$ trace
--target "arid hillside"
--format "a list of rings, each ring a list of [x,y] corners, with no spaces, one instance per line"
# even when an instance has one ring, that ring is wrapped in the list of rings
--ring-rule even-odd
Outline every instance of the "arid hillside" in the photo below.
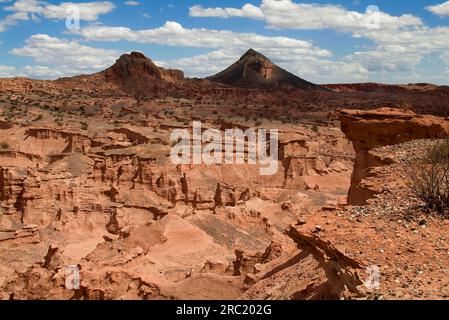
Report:
[[[0,299],[406,299],[440,299],[449,297],[447,266],[449,243],[445,236],[449,224],[443,215],[425,212],[422,202],[413,195],[407,173],[411,162],[417,161],[431,145],[449,133],[448,108],[449,92],[447,88],[428,85],[387,86],[374,84],[306,86],[294,76],[274,68],[275,81],[264,82],[258,87],[261,68],[251,69],[256,75],[223,84],[212,79],[188,79],[178,70],[160,68],[142,54],[136,52],[120,57],[114,65],[100,73],[50,81],[42,81],[20,78],[0,79]],[[204,130],[210,128],[222,133],[231,128],[279,130],[277,173],[265,176],[260,174],[260,164],[173,164],[170,157],[173,130],[185,129],[191,134],[193,121],[201,121]],[[67,269],[75,265],[80,272],[80,286],[74,289],[66,289]],[[380,286],[366,285],[373,265],[379,269]],[[299,86],[280,84],[291,80]],[[253,62],[242,68],[254,68]]]

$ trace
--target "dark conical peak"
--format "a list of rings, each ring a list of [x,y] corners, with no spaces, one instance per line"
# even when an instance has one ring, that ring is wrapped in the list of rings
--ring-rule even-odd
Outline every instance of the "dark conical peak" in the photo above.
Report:
[[[272,61],[262,54],[253,49],[249,49],[239,60],[226,69],[208,78],[207,79],[213,82],[217,82],[228,85],[245,88],[266,88],[270,89],[282,87],[285,88],[316,89],[320,87],[304,80],[293,74],[275,65]]]
[[[253,55],[257,55],[258,53],[258,52],[251,48],[242,56]]]
[[[252,57],[256,57],[268,60],[265,56],[255,50],[251,48],[242,56],[240,60],[242,60],[246,58]]]
[[[130,53],[130,56],[136,58],[145,59],[147,58],[143,53],[134,51]]]

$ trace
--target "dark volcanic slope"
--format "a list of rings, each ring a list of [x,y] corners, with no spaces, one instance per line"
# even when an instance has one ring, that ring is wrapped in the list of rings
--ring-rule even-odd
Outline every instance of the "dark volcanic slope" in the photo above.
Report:
[[[281,87],[307,89],[319,89],[319,86],[304,80],[281,68],[276,65],[263,55],[252,49],[250,49],[235,63],[225,70],[207,79],[228,85],[249,88],[272,88]]]

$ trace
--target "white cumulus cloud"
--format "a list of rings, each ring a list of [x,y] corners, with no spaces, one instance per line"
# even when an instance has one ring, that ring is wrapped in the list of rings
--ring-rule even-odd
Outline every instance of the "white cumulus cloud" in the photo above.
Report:
[[[204,8],[203,6],[199,5],[192,6],[189,10],[189,15],[193,17],[210,17],[223,18],[242,17],[256,19],[264,19],[264,14],[260,8],[249,3],[240,8],[230,8],[226,7]]]
[[[18,0],[3,9],[6,11],[14,12],[0,21],[0,32],[4,31],[9,27],[16,25],[19,20],[29,20],[30,18],[34,21],[39,21],[40,18],[62,20],[67,19],[74,11],[74,7],[78,10],[80,20],[89,21],[97,21],[100,15],[110,13],[115,9],[115,5],[111,2],[107,1],[75,3],[73,2],[62,2],[58,4],[52,4],[44,1],[32,0]]]
[[[427,5],[426,10],[429,10],[427,11],[431,12],[436,15],[443,17],[445,17],[449,16],[449,1],[436,5],[428,6]]]
[[[8,28],[17,24],[18,21],[23,20],[29,20],[28,14],[22,12],[19,12],[8,15],[3,19],[0,20],[0,32],[2,32],[6,30]]]
[[[257,19],[264,19],[269,28],[280,29],[307,29],[311,30],[322,29],[333,29],[345,32],[358,32],[369,31],[373,22],[377,23],[380,30],[396,30],[400,28],[412,26],[419,26],[423,24],[420,18],[412,15],[392,16],[381,11],[366,10],[365,12],[350,11],[339,5],[295,3],[291,0],[262,0],[260,8],[248,3],[241,8],[205,8],[199,5],[191,6],[189,14],[193,17],[217,17],[221,18],[242,17]]]
[[[11,77],[15,75],[16,71],[14,67],[10,66],[8,66],[0,65],[0,77],[4,78],[7,77]]]
[[[74,75],[84,73],[93,73],[104,69],[113,64],[120,54],[118,51],[87,46],[81,44],[76,41],[57,38],[44,34],[36,34],[27,39],[24,47],[18,48],[11,50],[12,55],[31,57],[40,65],[37,67],[27,66],[25,72],[31,75],[31,71],[40,76],[48,75],[52,77],[67,75]]]
[[[96,25],[88,26],[76,32],[87,40],[102,41],[115,41],[126,40],[130,42],[174,46],[205,48],[247,48],[254,47],[267,49],[272,48],[288,48],[296,50],[297,54],[302,54],[316,56],[330,56],[332,52],[314,46],[310,41],[301,40],[280,36],[265,36],[253,33],[242,33],[224,30],[218,30],[202,28],[185,28],[179,23],[172,21],[168,21],[163,26],[153,29],[134,30],[126,27],[116,27]]]
[[[131,0],[130,1],[126,1],[125,4],[129,6],[139,6],[141,3],[137,1]]]

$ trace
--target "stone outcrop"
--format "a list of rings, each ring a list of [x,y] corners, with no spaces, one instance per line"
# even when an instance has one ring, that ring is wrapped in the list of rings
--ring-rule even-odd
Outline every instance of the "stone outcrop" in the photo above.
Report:
[[[0,223],[0,247],[8,247],[8,248],[20,246],[28,244],[35,244],[40,242],[40,238],[37,225],[31,225],[13,226],[11,223],[8,227],[4,224],[6,217],[0,217],[0,220],[3,220],[3,223]]]
[[[122,55],[113,66],[104,71],[104,75],[107,80],[115,83],[125,92],[143,96],[150,96],[156,94],[170,86],[175,86],[183,82],[184,78],[184,73],[180,70],[176,70],[160,68],[149,59],[141,53],[137,52],[132,52],[132,53]]]
[[[418,115],[411,111],[389,108],[384,108],[370,111],[348,110],[342,110],[338,112],[342,131],[353,144],[356,154],[355,162],[348,199],[348,204],[359,205],[364,205],[368,199],[378,192],[363,182],[369,176],[372,169],[384,165],[391,164],[392,159],[382,159],[371,153],[370,150],[377,147],[397,144],[418,139],[431,139],[446,138],[449,134],[449,119],[425,115]]]
[[[348,256],[335,247],[332,243],[322,240],[311,232],[301,230],[294,226],[291,226],[288,233],[297,246],[297,250],[291,252],[264,265],[256,265],[256,274],[247,275],[247,281],[256,282],[241,298],[246,299],[282,299],[305,300],[335,299],[363,297],[365,294],[362,287],[363,283],[359,277],[365,267],[364,263]],[[311,273],[315,276],[310,277]]]
[[[34,151],[34,153],[48,154],[53,152],[60,153],[73,152],[84,153],[88,153],[93,146],[97,146],[98,143],[93,142],[91,138],[85,135],[79,133],[71,132],[49,128],[31,128],[26,130],[25,135],[25,139],[28,143],[27,147],[30,151]]]

